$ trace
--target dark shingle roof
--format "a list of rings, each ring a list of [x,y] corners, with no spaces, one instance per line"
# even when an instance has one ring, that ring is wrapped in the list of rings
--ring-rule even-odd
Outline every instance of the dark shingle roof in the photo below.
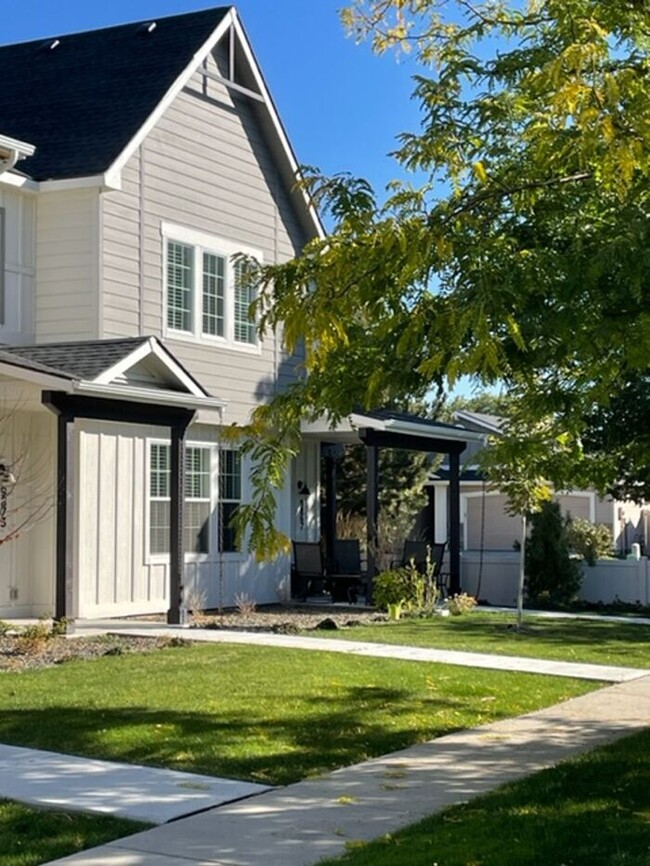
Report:
[[[142,337],[108,340],[56,343],[27,346],[0,347],[0,359],[36,370],[75,379],[91,381],[126,357],[141,344],[147,342],[149,337]]]
[[[51,50],[52,38],[0,47],[2,82],[0,89],[0,125],[2,134],[33,144],[37,149],[35,155],[19,162],[18,169],[36,180],[61,179],[97,174],[106,171],[155,109],[168,89],[190,63],[194,55],[210,36],[231,7],[222,7],[155,20],[156,28],[147,33],[142,22],[58,37],[60,44]]]
[[[433,428],[440,428],[453,429],[457,430],[462,429],[462,425],[458,424],[450,424],[410,413],[397,411],[388,409],[379,409],[375,410],[357,410],[356,414],[383,421],[397,420],[407,423],[413,423]]]

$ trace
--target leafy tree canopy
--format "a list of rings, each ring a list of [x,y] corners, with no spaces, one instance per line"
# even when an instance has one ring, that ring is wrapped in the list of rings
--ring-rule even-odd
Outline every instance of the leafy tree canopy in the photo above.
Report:
[[[299,257],[283,265],[263,266],[258,272],[261,328],[282,329],[289,350],[304,347],[307,377],[258,414],[249,432],[258,436],[273,429],[269,447],[256,444],[277,471],[283,442],[302,416],[328,414],[334,421],[358,405],[370,407],[444,388],[466,373],[486,385],[504,381],[518,408],[520,429],[532,420],[571,460],[579,484],[593,479],[601,490],[616,483],[619,466],[584,453],[583,443],[595,416],[605,422],[622,383],[645,376],[650,365],[650,184],[650,20],[648,0],[503,0],[359,0],[343,13],[344,24],[357,39],[370,39],[376,51],[408,51],[421,64],[413,92],[422,109],[421,129],[402,134],[396,160],[422,182],[417,186],[396,182],[381,203],[365,180],[342,176],[326,179],[308,170],[304,182],[317,204],[330,212],[335,227],[328,238],[311,241]],[[270,505],[269,490],[261,489],[242,520],[252,520]],[[628,472],[650,463],[648,442],[629,456]],[[536,473],[557,482],[553,475],[556,460]],[[267,535],[269,549],[278,541]]]

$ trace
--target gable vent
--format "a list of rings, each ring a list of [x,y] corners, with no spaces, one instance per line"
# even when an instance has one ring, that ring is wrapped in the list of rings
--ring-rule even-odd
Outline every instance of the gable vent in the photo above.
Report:
[[[157,27],[157,22],[153,21],[149,22],[145,22],[141,24],[138,31],[144,34],[149,34],[153,32]]]
[[[50,39],[41,44],[40,49],[42,51],[47,51],[56,49],[60,44],[60,39]]]

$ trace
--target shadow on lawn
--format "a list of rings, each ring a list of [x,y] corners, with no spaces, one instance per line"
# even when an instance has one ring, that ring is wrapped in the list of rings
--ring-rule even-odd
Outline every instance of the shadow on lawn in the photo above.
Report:
[[[581,646],[607,646],[609,652],[624,654],[628,644],[649,645],[650,627],[646,626],[584,620],[560,620],[553,622],[524,616],[524,629],[520,635],[514,628],[515,619],[514,614],[509,622],[504,622],[502,618],[496,621],[490,614],[478,613],[446,621],[442,624],[445,629],[452,630],[469,641],[478,638],[484,641],[493,642],[495,647],[502,648],[505,640],[511,642],[514,648],[518,643],[531,639],[546,644],[566,647],[571,644]],[[417,621],[414,625],[414,635],[418,627]]]
[[[0,717],[0,742],[45,750],[134,763],[280,785],[348,765],[462,728],[462,721],[455,724],[449,719],[476,710],[469,700],[437,695],[417,697],[407,691],[369,687],[341,688],[335,698],[315,697],[303,698],[300,713],[288,705],[286,714],[255,714],[251,712],[214,709],[210,712],[153,709],[141,706],[114,708],[54,706],[22,709],[4,709]]]

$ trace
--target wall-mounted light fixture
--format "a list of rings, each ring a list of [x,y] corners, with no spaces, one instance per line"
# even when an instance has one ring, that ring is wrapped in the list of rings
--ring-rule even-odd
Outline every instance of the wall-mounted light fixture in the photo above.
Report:
[[[310,491],[305,481],[297,481],[297,491],[300,498],[298,508],[299,526],[301,530],[305,528],[305,513],[306,509],[305,504],[306,500],[310,495]]]

